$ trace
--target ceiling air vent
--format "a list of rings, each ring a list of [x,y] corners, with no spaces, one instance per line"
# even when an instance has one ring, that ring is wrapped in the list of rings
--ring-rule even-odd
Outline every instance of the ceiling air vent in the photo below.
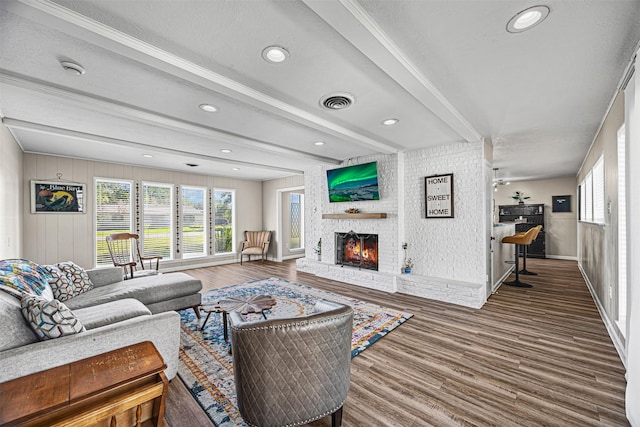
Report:
[[[352,95],[345,93],[341,93],[339,94],[327,95],[320,99],[320,103],[324,108],[332,110],[337,110],[344,109],[350,106],[354,102],[354,98]]]

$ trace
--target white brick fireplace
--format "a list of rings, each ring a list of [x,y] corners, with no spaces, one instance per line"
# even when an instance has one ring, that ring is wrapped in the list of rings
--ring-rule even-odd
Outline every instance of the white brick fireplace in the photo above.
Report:
[[[325,168],[316,168],[305,172],[305,236],[306,257],[297,260],[297,268],[316,275],[360,286],[391,292],[400,292],[478,308],[486,301],[486,252],[484,235],[485,221],[483,210],[484,190],[483,143],[459,143],[391,155],[378,155],[359,158],[353,164],[377,161],[380,200],[338,203],[329,203]],[[350,232],[362,234],[378,234],[378,272],[335,264],[335,232]],[[454,173],[454,190],[455,218],[425,219],[424,176]],[[356,208],[365,213],[386,213],[386,218],[361,219],[349,216],[337,219],[323,219],[323,214],[342,214],[348,208]],[[408,245],[407,254],[414,259],[415,264],[412,275],[401,274],[404,252],[401,246],[405,241]],[[313,249],[322,237],[322,256],[319,262]]]

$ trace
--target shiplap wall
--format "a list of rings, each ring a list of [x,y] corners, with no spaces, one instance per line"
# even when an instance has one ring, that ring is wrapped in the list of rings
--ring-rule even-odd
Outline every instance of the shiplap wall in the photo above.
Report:
[[[108,178],[182,185],[206,186],[211,188],[235,190],[235,228],[238,246],[243,237],[242,232],[247,229],[262,229],[262,182],[139,167],[127,165],[34,154],[24,154],[23,169],[23,192],[24,232],[23,251],[24,257],[39,263],[47,264],[70,260],[86,268],[92,268],[95,263],[94,215],[95,209],[94,186],[94,178]],[[87,214],[32,214],[30,208],[30,180],[35,179],[47,180],[56,179],[58,173],[62,174],[62,179],[87,184],[86,202]],[[236,261],[237,255],[233,254],[162,262],[162,268],[173,268],[214,263]]]
[[[22,164],[22,150],[6,127],[0,123],[0,259],[17,258],[22,257],[22,201],[23,197]]]

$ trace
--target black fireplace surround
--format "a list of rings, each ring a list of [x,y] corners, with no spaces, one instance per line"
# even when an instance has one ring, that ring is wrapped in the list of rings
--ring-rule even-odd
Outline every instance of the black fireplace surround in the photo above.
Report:
[[[358,234],[353,231],[345,233],[335,232],[336,264],[338,265],[355,267],[378,271],[378,234]]]

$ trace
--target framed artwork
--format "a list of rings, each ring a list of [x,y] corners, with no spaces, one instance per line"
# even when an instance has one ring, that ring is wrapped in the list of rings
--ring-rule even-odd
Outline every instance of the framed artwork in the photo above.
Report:
[[[454,205],[453,200],[454,194],[453,173],[450,174],[436,175],[425,177],[425,196],[426,218],[454,218]]]
[[[31,180],[31,213],[86,213],[85,206],[86,184],[61,181],[53,181]]]
[[[571,212],[571,195],[566,195],[564,196],[552,196],[552,212]]]

